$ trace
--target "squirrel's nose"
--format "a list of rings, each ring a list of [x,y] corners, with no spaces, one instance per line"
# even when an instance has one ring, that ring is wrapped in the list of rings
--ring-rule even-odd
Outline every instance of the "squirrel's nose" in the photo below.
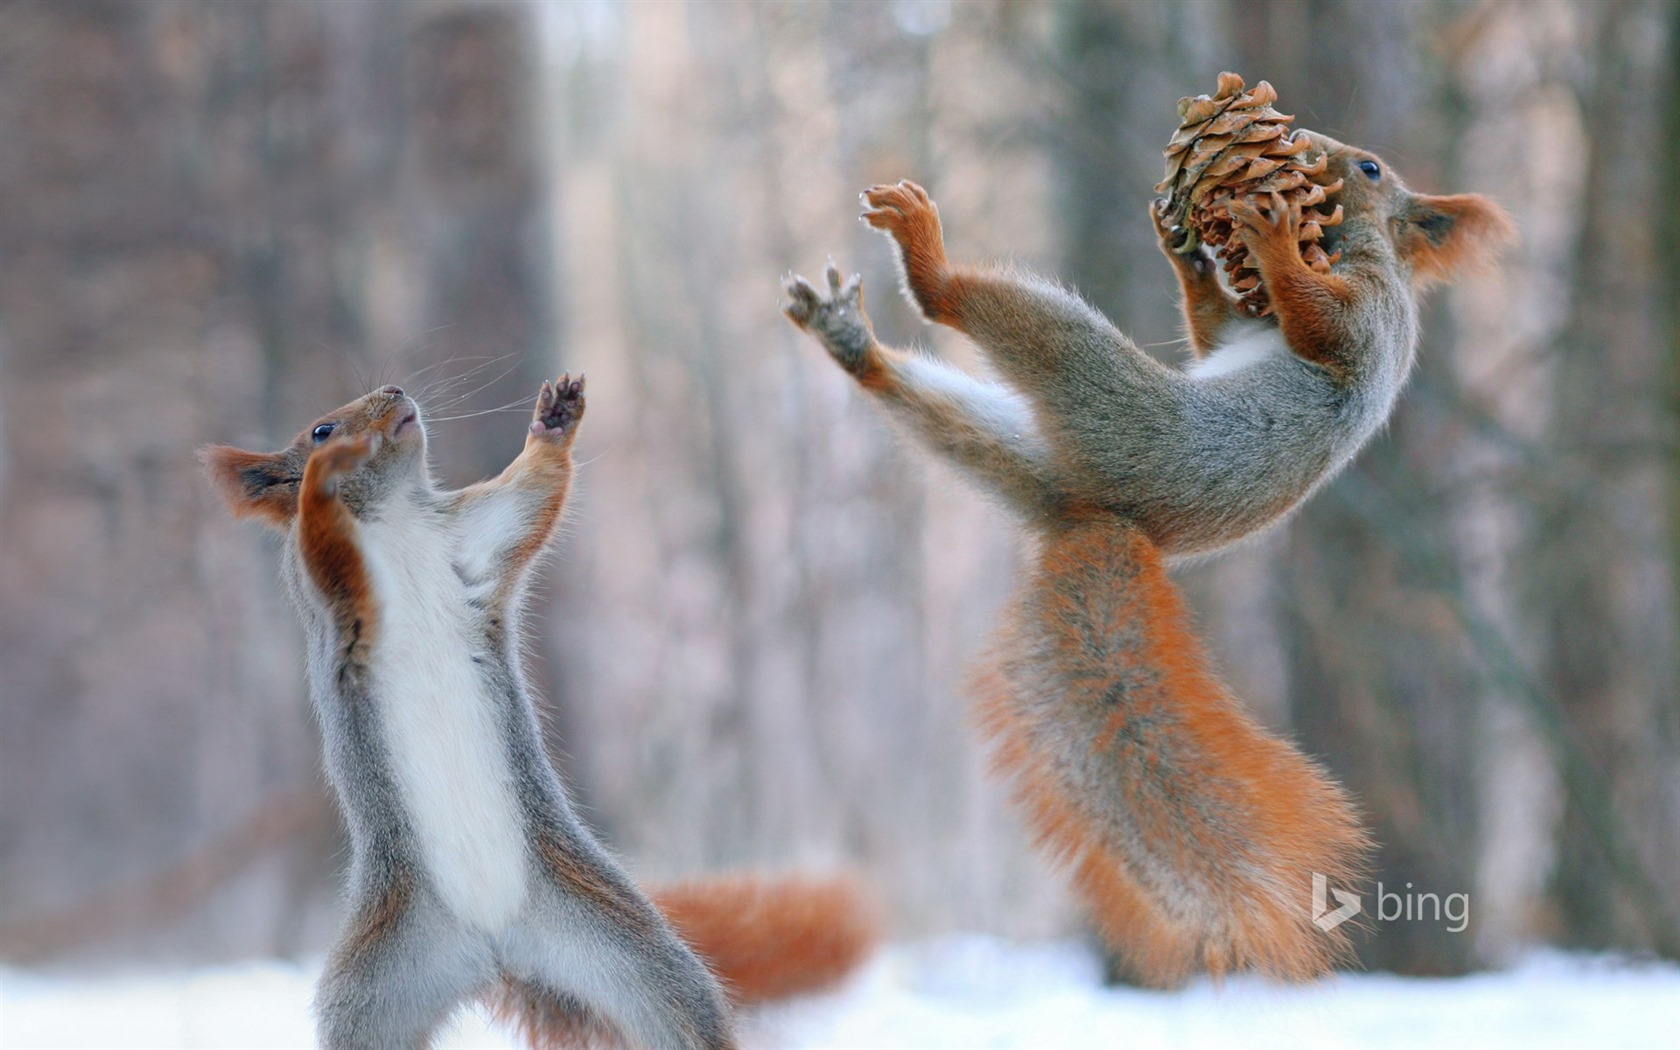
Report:
[[[381,392],[392,399],[397,399],[404,396],[404,392],[401,387],[394,385],[388,385],[383,387]]]

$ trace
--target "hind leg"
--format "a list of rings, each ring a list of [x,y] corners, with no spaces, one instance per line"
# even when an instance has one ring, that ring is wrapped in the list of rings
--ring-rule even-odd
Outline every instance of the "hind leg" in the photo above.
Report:
[[[317,1044],[328,1050],[375,1048],[382,1050],[412,1050],[428,1046],[433,1034],[461,1003],[488,985],[495,973],[488,947],[469,938],[438,901],[417,890],[411,880],[394,880],[380,892],[366,895],[330,956],[316,990]]]
[[[540,848],[547,874],[520,921],[501,938],[501,956],[507,982],[536,1046],[565,1045],[560,1041],[577,1033],[609,1029],[633,1046],[718,1050],[735,1046],[731,1014],[717,981],[656,910],[600,850],[585,842],[545,840]]]
[[[553,1036],[609,1030],[633,1046],[695,1050],[724,1050],[735,1046],[729,1009],[715,978],[650,908],[647,918],[659,926],[637,929],[615,916],[602,915],[567,899],[541,908],[504,949],[509,988],[522,998],[528,1030],[547,1025],[549,1040],[535,1045],[562,1045]]]

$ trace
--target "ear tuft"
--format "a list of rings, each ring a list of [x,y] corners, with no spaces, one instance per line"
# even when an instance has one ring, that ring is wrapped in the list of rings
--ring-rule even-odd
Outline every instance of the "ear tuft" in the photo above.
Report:
[[[205,466],[207,477],[230,511],[237,518],[251,518],[279,528],[287,528],[296,511],[297,478],[292,470],[286,453],[256,453],[221,445],[212,445],[200,449],[197,456]]]
[[[1425,287],[1445,281],[1455,274],[1489,267],[1517,237],[1516,228],[1500,206],[1486,197],[1474,193],[1444,196],[1416,195],[1403,213],[1396,248],[1411,263],[1414,285]]]

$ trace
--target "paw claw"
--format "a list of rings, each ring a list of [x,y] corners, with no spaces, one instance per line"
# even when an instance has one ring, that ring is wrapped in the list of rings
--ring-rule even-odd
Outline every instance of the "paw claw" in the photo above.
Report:
[[[1149,215],[1161,246],[1170,259],[1188,261],[1194,266],[1207,257],[1196,240],[1194,232],[1188,227],[1177,225],[1169,225],[1167,217],[1170,202],[1164,198],[1158,198],[1149,206]]]
[[[868,208],[861,217],[866,224],[885,232],[895,240],[903,250],[908,250],[913,242],[937,245],[942,255],[943,246],[937,207],[921,186],[907,179],[892,185],[876,185],[864,192],[863,198]]]
[[[783,290],[790,300],[781,307],[785,315],[796,324],[802,327],[806,325],[821,301],[819,294],[802,276],[790,275],[783,281]]]
[[[783,312],[795,325],[817,336],[841,365],[854,374],[860,374],[873,339],[862,303],[861,276],[856,274],[846,277],[831,260],[825,272],[828,294],[823,295],[802,277],[791,277],[783,283],[790,300],[782,305]]]
[[[1281,194],[1272,190],[1263,198],[1253,195],[1231,201],[1230,212],[1234,232],[1257,259],[1265,257],[1281,260],[1291,257],[1299,258],[1298,246],[1301,218],[1298,212],[1293,212]]]
[[[529,430],[538,437],[559,438],[573,434],[584,413],[585,401],[583,394],[585,387],[584,375],[581,371],[575,379],[568,370],[552,381],[544,381],[540,389]]]
[[[890,231],[895,223],[903,217],[896,211],[883,206],[863,213],[859,217],[861,221],[875,229]]]

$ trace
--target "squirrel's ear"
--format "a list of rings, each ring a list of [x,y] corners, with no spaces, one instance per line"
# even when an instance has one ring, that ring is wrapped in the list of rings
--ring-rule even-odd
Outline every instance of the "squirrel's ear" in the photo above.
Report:
[[[296,513],[299,473],[294,467],[287,452],[271,453],[256,453],[220,445],[200,448],[199,457],[213,486],[236,517],[256,519],[281,529],[288,528]]]
[[[1516,237],[1516,229],[1501,207],[1490,199],[1474,193],[1444,196],[1414,195],[1396,218],[1396,248],[1411,263],[1414,285],[1427,286],[1444,281],[1457,272],[1488,266]]]

